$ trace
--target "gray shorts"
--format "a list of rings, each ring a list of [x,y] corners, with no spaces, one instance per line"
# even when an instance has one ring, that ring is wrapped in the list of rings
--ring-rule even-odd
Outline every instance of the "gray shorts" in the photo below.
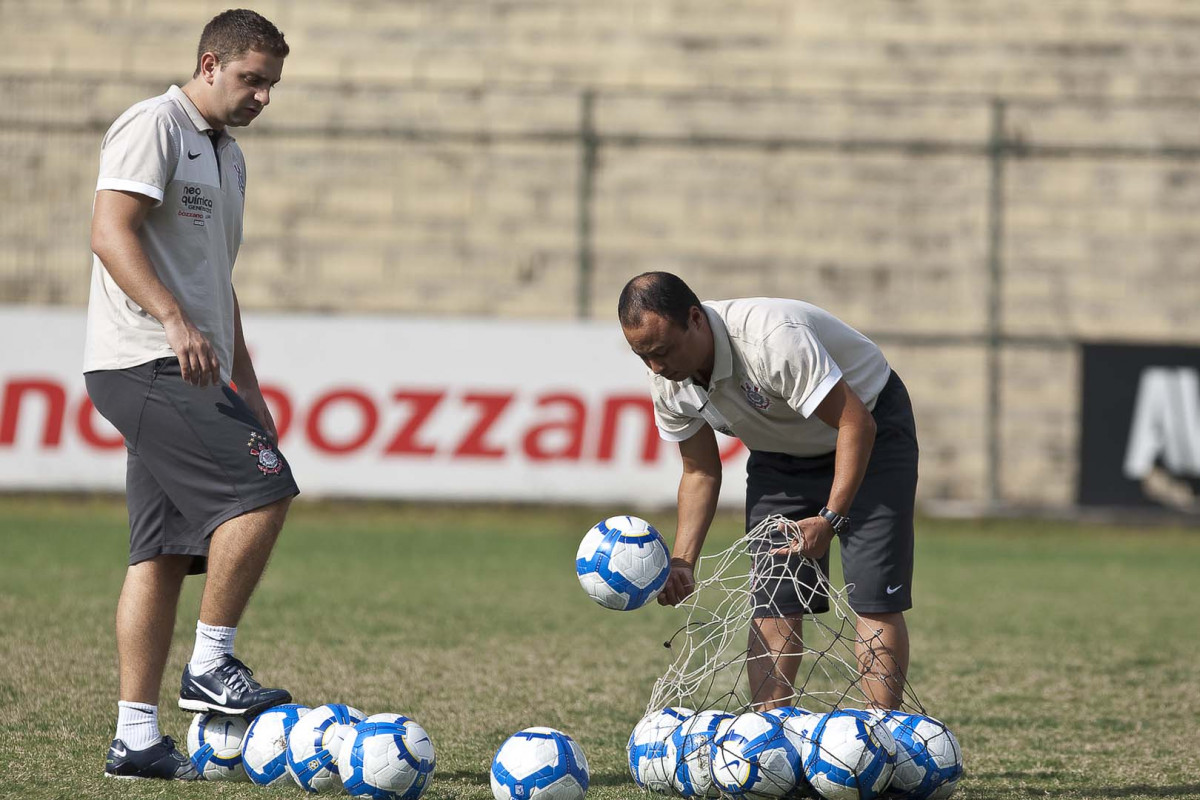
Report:
[[[910,398],[900,377],[894,371],[878,398],[872,413],[877,425],[875,441],[865,477],[848,513],[852,528],[840,538],[844,583],[853,585],[847,601],[856,613],[884,613],[904,611],[912,607],[914,512],[918,467],[918,447]],[[826,503],[833,482],[835,454],[805,458],[776,453],[752,451],[748,463],[746,515],[748,531],[772,513],[794,520],[815,516]],[[800,566],[803,559],[755,556],[755,617],[768,617],[828,611],[828,598],[816,588],[816,578],[811,567]],[[828,576],[829,554],[819,561],[822,572]],[[797,582],[783,576],[799,573]]]
[[[130,565],[166,554],[194,556],[190,573],[204,573],[211,533],[224,522],[298,493],[291,469],[243,400],[227,385],[196,387],[183,382],[177,358],[164,358],[126,369],[86,372],[85,383],[95,408],[124,436],[127,450],[127,502],[130,524]]]

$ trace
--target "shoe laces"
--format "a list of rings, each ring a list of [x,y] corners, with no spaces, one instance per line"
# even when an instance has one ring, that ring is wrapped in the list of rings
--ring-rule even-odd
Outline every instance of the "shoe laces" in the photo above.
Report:
[[[253,691],[261,688],[260,684],[252,679],[253,671],[236,657],[231,656],[217,669],[222,677],[224,682],[232,688],[241,691]]]

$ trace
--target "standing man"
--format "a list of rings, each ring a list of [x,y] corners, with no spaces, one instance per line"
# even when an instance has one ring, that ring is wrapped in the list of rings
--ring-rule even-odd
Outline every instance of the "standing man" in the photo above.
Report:
[[[903,612],[912,607],[913,522],[918,454],[912,410],[907,391],[874,343],[824,310],[800,301],[764,298],[701,302],[680,277],[655,271],[630,279],[619,299],[619,317],[627,342],[651,371],[656,422],[662,438],[678,443],[684,469],[678,492],[678,523],[670,575],[658,601],[675,606],[695,590],[693,571],[715,511],[721,479],[721,463],[714,430],[739,438],[749,449],[746,514],[748,531],[774,513],[792,520],[774,550],[756,555],[756,581],[747,665],[753,707],[764,710],[784,705],[792,696],[802,650],[802,615],[828,611],[828,598],[801,588],[817,585],[811,568],[802,567],[801,556],[816,559],[827,575],[829,543],[838,535],[851,608],[858,614],[856,649],[865,699],[880,709],[900,707],[910,652]],[[800,579],[779,578],[785,572]]]
[[[250,124],[267,105],[290,48],[272,22],[249,10],[230,10],[210,20],[200,38],[194,77],[184,86],[132,106],[115,121],[103,140],[91,235],[93,261],[84,367],[87,388],[96,408],[124,435],[127,449],[127,501],[130,523],[130,558],[116,614],[120,693],[116,735],[108,751],[105,775],[120,778],[196,779],[198,774],[170,738],[159,735],[157,705],[183,577],[207,571],[192,657],[183,674],[178,706],[188,711],[250,715],[292,699],[287,690],[263,688],[232,651],[237,624],[263,571],[297,487],[288,464],[275,447],[276,432],[244,340],[232,271],[242,238],[247,166],[229,129]]]

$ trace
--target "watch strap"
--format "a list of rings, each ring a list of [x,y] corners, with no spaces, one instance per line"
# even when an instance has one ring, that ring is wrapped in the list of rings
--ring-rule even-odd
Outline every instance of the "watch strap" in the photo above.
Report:
[[[837,513],[827,507],[823,507],[818,514],[828,522],[835,533],[840,535],[846,532],[850,526],[850,519],[846,516]]]

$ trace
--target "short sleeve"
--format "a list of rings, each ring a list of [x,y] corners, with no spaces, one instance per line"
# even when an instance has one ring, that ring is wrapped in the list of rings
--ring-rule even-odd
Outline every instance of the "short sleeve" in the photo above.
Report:
[[[843,376],[843,372],[808,325],[782,325],[768,335],[764,350],[765,367],[773,389],[786,399],[789,406],[806,419],[811,417],[829,392]]]
[[[107,133],[102,146],[97,190],[113,190],[137,193],[152,198],[159,206],[164,198],[166,188],[172,177],[178,160],[178,152],[173,131],[168,120],[150,111],[146,110],[129,114],[117,120]]]
[[[661,395],[656,386],[653,392],[653,402],[656,426],[662,439],[667,441],[676,442],[684,441],[690,438],[702,428],[705,423],[702,418],[692,417],[670,408],[665,398]]]

